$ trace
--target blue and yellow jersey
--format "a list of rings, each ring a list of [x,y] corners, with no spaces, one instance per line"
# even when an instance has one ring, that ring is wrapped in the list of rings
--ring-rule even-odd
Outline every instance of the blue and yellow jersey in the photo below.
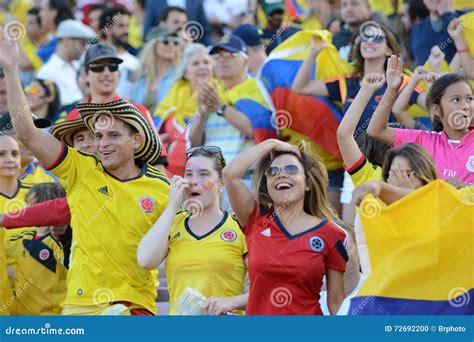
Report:
[[[121,180],[109,174],[103,167],[97,156],[64,146],[56,162],[49,168],[59,179],[66,191],[71,213],[71,226],[73,230],[74,241],[72,249],[72,258],[67,280],[68,289],[65,305],[98,305],[118,301],[127,301],[144,307],[156,314],[156,289],[152,273],[140,267],[137,262],[136,253],[139,242],[161,214],[168,202],[169,182],[166,176],[156,169],[146,164],[142,165],[141,175],[133,179]]]
[[[37,237],[35,231],[23,231],[22,233],[12,236],[8,242],[8,249],[13,250],[12,257],[15,263],[15,278],[16,314],[21,315],[57,315],[61,314],[63,303],[66,296],[66,281],[67,271],[64,265],[64,254],[62,246],[51,234]]]
[[[8,315],[10,312],[10,307],[9,302],[13,300],[11,286],[8,278],[7,271],[7,265],[5,251],[5,244],[3,243],[4,237],[4,229],[0,227],[0,315]]]
[[[34,185],[40,183],[44,183],[57,182],[57,180],[54,176],[39,165],[33,162],[31,162],[27,167],[24,174],[19,178],[23,184],[28,185]]]
[[[345,167],[346,171],[348,172],[351,177],[354,186],[358,186],[365,183],[369,181],[377,180],[378,181],[382,180],[382,168],[376,165],[374,165],[367,160],[363,154],[360,159],[356,163],[350,167]]]
[[[185,211],[177,214],[170,232],[169,252],[166,260],[165,267],[170,297],[170,314],[173,314],[180,297],[186,287],[191,287],[197,290],[206,297],[232,297],[242,293],[244,286],[244,280],[247,270],[244,258],[247,252],[245,238],[237,222],[228,213],[224,213],[224,217],[219,224],[206,234],[202,236],[195,235],[189,225],[190,212]]]

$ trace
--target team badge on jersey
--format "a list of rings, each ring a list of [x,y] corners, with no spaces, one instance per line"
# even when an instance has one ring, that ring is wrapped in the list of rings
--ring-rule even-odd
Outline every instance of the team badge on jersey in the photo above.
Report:
[[[154,198],[153,198],[149,196],[142,196],[139,200],[139,205],[143,212],[147,213],[148,214],[152,212],[155,208],[156,204]]]
[[[48,249],[43,249],[39,252],[39,256],[40,260],[44,261],[48,259],[50,255],[50,253]]]
[[[236,240],[237,236],[236,232],[233,230],[229,229],[222,232],[221,235],[222,240],[226,241],[227,242],[232,242]]]
[[[309,239],[309,244],[310,248],[316,252],[321,252],[324,250],[325,246],[323,239],[318,236],[314,236]]]

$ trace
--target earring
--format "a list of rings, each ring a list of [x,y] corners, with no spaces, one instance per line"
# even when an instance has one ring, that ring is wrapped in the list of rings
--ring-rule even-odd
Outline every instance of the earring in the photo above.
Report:
[[[219,192],[222,193],[223,193],[224,189],[219,189]]]

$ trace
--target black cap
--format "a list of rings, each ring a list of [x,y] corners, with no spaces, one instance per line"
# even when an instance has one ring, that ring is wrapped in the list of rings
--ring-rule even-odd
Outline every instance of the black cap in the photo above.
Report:
[[[113,59],[118,65],[124,61],[120,58],[119,58],[116,50],[113,46],[106,44],[102,43],[98,43],[90,46],[86,52],[84,60],[84,64],[86,67],[90,64],[97,61],[105,59]]]
[[[215,54],[221,49],[234,53],[239,52],[243,52],[247,55],[247,48],[245,44],[242,39],[237,36],[233,35],[229,36],[224,36],[219,43],[219,44],[212,46],[212,47],[209,52],[210,56],[211,55]]]
[[[11,118],[9,113],[6,113],[0,117],[0,130],[3,134],[10,130],[14,128],[11,122]],[[50,127],[52,124],[50,120],[45,118],[39,118],[33,114],[32,116],[33,118],[34,123],[37,128],[41,128],[41,129]]]

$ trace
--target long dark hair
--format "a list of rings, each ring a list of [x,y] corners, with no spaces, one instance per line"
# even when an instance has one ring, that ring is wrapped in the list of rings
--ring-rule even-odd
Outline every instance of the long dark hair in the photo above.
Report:
[[[60,105],[60,98],[59,89],[57,86],[53,81],[40,79],[36,79],[34,80],[38,82],[45,92],[45,97],[49,97],[49,96],[53,95],[53,100],[52,102],[48,104],[48,108],[46,118],[47,119],[51,120],[49,121],[54,121],[57,111]]]

